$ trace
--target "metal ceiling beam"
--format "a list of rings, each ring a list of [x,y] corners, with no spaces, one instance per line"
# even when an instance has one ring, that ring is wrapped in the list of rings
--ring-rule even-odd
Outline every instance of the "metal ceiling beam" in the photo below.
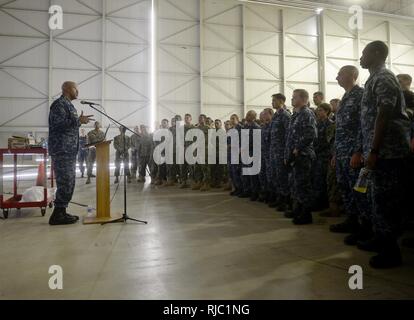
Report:
[[[323,3],[315,1],[289,0],[290,1],[284,0],[236,0],[240,2],[245,2],[258,4],[269,5],[274,5],[282,7],[305,10],[314,10],[318,8],[322,8],[340,12],[348,12],[348,7],[346,6]],[[410,16],[397,15],[395,14],[375,11],[364,9],[364,14],[385,17],[383,18],[401,20],[414,21],[414,17]]]

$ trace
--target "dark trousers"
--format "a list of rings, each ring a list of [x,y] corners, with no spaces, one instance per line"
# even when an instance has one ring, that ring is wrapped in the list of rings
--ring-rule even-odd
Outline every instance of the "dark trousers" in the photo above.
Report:
[[[59,155],[52,156],[52,162],[54,169],[56,184],[57,188],[54,203],[55,208],[67,208],[69,203],[72,198],[75,186],[76,174],[76,154],[65,154]]]
[[[405,159],[380,160],[377,161],[376,167],[371,174],[371,182],[370,193],[372,204],[372,222],[375,234],[381,237],[396,239],[401,235],[403,227],[402,222],[408,208],[406,193],[408,189],[408,183],[409,179],[408,174],[409,170]]]
[[[229,172],[230,178],[235,189],[241,191],[243,190],[243,186],[241,178],[241,165],[237,164],[229,164]]]
[[[314,202],[318,203],[327,204],[328,202],[327,176],[329,163],[329,156],[323,155],[317,157],[317,159],[313,162],[313,166],[312,170],[313,174],[313,180],[312,182],[313,186]]]
[[[351,157],[344,158],[336,159],[336,174],[338,187],[341,193],[344,207],[345,211],[348,216],[356,216],[359,218],[366,219],[370,220],[371,212],[368,200],[367,194],[360,193],[355,191],[354,187],[357,181],[361,169],[352,169],[350,165]]]
[[[295,200],[305,208],[311,208],[313,199],[312,194],[312,160],[310,157],[301,155],[297,157],[293,166],[292,174],[293,186],[294,193],[293,196]]]
[[[151,155],[141,155],[140,159],[139,168],[139,173],[140,177],[145,178],[146,176],[146,169],[148,165],[149,167]]]
[[[86,149],[84,150],[79,150],[77,160],[78,158],[79,168],[81,173],[84,174],[85,170],[85,167],[87,164],[88,150]]]

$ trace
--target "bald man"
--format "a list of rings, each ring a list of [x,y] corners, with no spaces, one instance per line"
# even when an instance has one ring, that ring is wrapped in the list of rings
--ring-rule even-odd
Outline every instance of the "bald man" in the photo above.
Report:
[[[338,185],[342,195],[345,211],[347,215],[345,222],[331,226],[331,231],[339,233],[351,233],[344,240],[347,245],[356,245],[358,241],[368,240],[372,235],[372,230],[369,213],[370,213],[366,194],[358,193],[354,190],[363,162],[362,153],[361,124],[361,102],[364,90],[356,84],[360,72],[355,66],[349,65],[341,68],[337,77],[338,84],[346,91],[338,107],[336,118],[336,133],[333,165],[335,166]]]
[[[76,83],[68,81],[62,85],[62,93],[61,97],[54,101],[50,107],[49,120],[49,144],[48,151],[51,156],[54,169],[57,188],[54,204],[54,210],[49,220],[49,225],[61,225],[72,224],[79,220],[79,217],[68,214],[66,210],[74,192],[76,172],[76,160],[79,147],[79,127],[90,122],[92,116],[86,116],[82,114],[78,116],[77,111],[71,102],[78,98],[78,88]]]

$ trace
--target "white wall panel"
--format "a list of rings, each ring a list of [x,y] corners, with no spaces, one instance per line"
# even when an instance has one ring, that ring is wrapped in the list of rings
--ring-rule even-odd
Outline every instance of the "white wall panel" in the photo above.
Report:
[[[270,105],[270,96],[277,92],[285,92],[289,105],[292,91],[296,88],[305,88],[311,93],[326,87],[326,100],[342,96],[343,91],[336,83],[337,72],[343,65],[352,64],[359,67],[359,58],[365,45],[373,40],[382,40],[391,45],[391,57],[388,64],[394,72],[414,74],[414,22],[399,20],[374,15],[364,16],[364,30],[350,30],[348,26],[349,14],[325,9],[321,17],[313,11],[239,2],[234,0],[157,0],[157,119],[170,118],[176,114],[192,113],[195,120],[200,112],[215,118],[227,119],[233,112],[241,116],[249,109],[259,110]],[[49,98],[56,98],[60,93],[60,84],[66,80],[78,81],[80,89],[80,98],[97,101],[103,105],[109,114],[131,126],[143,123],[150,124],[150,0],[17,0],[13,1],[0,1],[0,126],[2,131],[19,131],[28,127],[44,131],[47,127]],[[50,32],[48,26],[48,9],[51,2],[62,5],[64,12],[64,29]],[[364,83],[369,75],[367,71],[361,70],[360,82]],[[88,107],[76,104],[77,108],[88,111]],[[110,136],[118,132],[115,128],[110,130]]]
[[[323,15],[326,33],[325,46],[326,61],[325,72],[327,85],[326,88],[326,101],[328,102],[332,99],[342,97],[344,92],[342,88],[338,86],[336,78],[340,68],[346,65],[354,65],[359,67],[358,36],[358,31],[350,29],[348,25],[349,17],[347,14],[328,11]]]
[[[196,120],[200,110],[200,56],[199,1],[185,0],[158,0],[158,7],[157,35],[158,61],[157,66],[158,72],[157,79],[158,107],[158,120],[165,118],[169,120],[177,114],[184,116],[185,112],[193,115],[193,119]]]
[[[203,99],[201,106],[201,112],[213,118],[226,119],[233,113],[241,115],[244,113],[243,68],[243,29],[242,6],[239,2],[230,0],[217,1],[209,0],[202,1],[203,23],[203,38],[204,40],[202,53],[203,73],[202,89]]]
[[[245,53],[244,67],[245,73],[245,111],[253,109],[259,112],[265,107],[271,106],[271,96],[275,93],[280,92],[282,77],[281,71],[282,57],[282,12],[280,8],[274,7],[256,6],[248,4],[244,7]]]

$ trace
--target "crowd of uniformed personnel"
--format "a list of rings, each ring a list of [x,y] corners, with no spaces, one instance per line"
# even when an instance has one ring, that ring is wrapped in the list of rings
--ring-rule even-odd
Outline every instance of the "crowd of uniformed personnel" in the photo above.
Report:
[[[204,191],[219,187],[229,191],[231,196],[262,202],[291,218],[294,224],[303,225],[313,223],[312,212],[319,212],[327,216],[347,216],[344,222],[329,227],[332,232],[347,234],[344,240],[345,244],[355,246],[362,250],[378,252],[370,261],[371,267],[382,268],[399,266],[402,262],[398,241],[409,219],[406,193],[413,179],[414,121],[414,93],[410,91],[411,79],[410,75],[395,75],[385,67],[389,48],[380,40],[367,45],[361,58],[361,67],[369,70],[370,76],[363,88],[358,85],[359,71],[355,66],[344,66],[338,71],[337,82],[346,91],[341,99],[333,99],[326,103],[323,92],[314,92],[313,101],[315,108],[311,108],[309,93],[302,89],[294,90],[291,103],[292,109],[286,107],[286,97],[280,93],[272,95],[272,108],[266,108],[259,115],[254,111],[249,111],[243,120],[233,113],[228,121],[214,120],[202,114],[198,118],[197,124],[192,124],[192,115],[176,116],[170,121],[163,119],[159,128],[169,129],[175,138],[176,122],[184,120],[184,132],[194,128],[202,130],[207,141],[209,129],[237,130],[248,129],[250,134],[249,151],[252,155],[252,133],[254,129],[261,129],[261,169],[258,175],[243,175],[242,170],[249,165],[231,163],[232,144],[228,142],[228,164],[167,164],[157,165],[152,157],[154,148],[159,142],[154,142],[146,126],[134,128],[137,134],[130,138],[125,136],[125,130],[115,139],[116,159],[116,182],[118,182],[120,161],[128,168],[130,147],[132,168],[126,171],[129,181],[138,178],[138,182],[145,182],[147,170],[153,184],[165,187],[176,186]],[[366,192],[356,192],[355,187],[360,177],[368,180]],[[95,158],[88,155],[88,180],[90,163]],[[186,149],[192,142],[185,142]],[[174,138],[174,160],[176,142]]]

